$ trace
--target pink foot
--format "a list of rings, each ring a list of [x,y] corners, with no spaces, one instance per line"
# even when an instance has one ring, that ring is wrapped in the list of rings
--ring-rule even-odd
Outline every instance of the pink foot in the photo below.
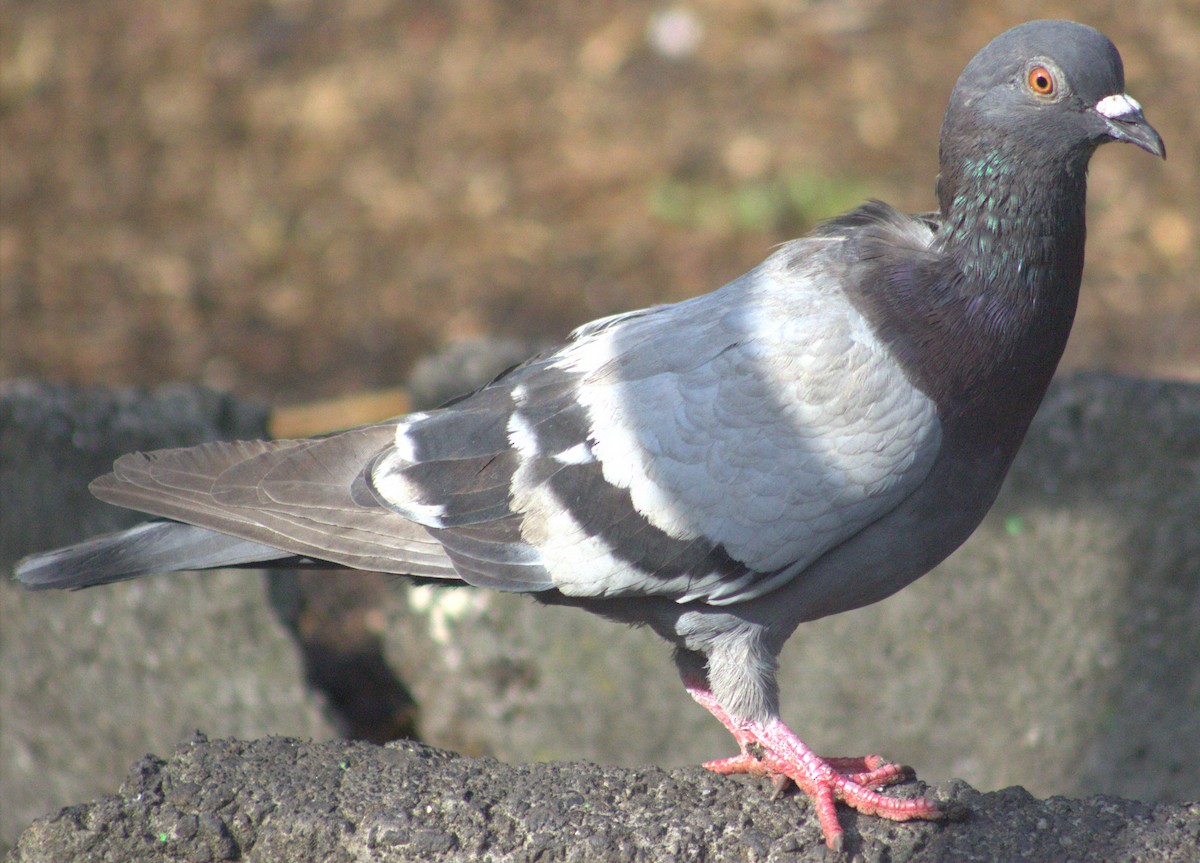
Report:
[[[827,846],[836,852],[842,849],[845,834],[837,819],[835,801],[839,800],[863,813],[897,821],[915,820],[936,820],[946,816],[934,801],[920,799],[905,800],[887,797],[871,789],[914,777],[911,768],[887,762],[875,755],[858,758],[821,758],[808,749],[782,721],[775,719],[768,722],[737,722],[729,716],[706,687],[684,680],[690,695],[716,717],[733,734],[741,750],[739,755],[707,762],[704,767],[722,774],[742,773],[776,778],[776,796],[789,779],[813,800]]]

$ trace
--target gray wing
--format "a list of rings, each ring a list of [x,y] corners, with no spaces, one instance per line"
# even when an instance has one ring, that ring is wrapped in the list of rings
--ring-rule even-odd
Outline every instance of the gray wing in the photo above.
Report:
[[[370,487],[387,505],[431,530],[469,582],[492,577],[502,585],[517,571],[575,597],[659,595],[726,605],[758,596],[794,577],[819,556],[894,508],[924,480],[941,442],[935,404],[909,382],[839,287],[835,239],[795,243],[722,290],[696,299],[599,321],[578,331],[566,348],[521,367],[483,392],[451,409],[412,416],[397,428],[397,444],[379,455],[367,471]]]

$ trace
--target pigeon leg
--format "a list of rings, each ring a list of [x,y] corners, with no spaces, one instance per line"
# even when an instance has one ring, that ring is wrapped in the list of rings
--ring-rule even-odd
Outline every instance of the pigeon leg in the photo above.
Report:
[[[685,678],[685,684],[690,695],[716,717],[733,735],[741,751],[739,755],[707,762],[704,767],[722,774],[743,773],[758,776],[770,776],[776,778],[776,796],[782,789],[781,777],[792,780],[813,801],[827,846],[836,852],[842,849],[844,832],[837,819],[835,801],[839,800],[863,813],[897,821],[941,819],[945,813],[932,801],[920,798],[908,800],[887,797],[871,789],[913,777],[912,768],[885,762],[881,756],[873,755],[857,758],[821,758],[808,749],[781,720],[739,722],[730,717],[707,687]]]

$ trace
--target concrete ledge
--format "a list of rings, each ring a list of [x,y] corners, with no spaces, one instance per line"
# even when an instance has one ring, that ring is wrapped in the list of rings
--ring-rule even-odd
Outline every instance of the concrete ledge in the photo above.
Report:
[[[484,758],[468,758],[417,744],[312,743],[280,738],[249,741],[196,738],[179,746],[166,762],[148,755],[135,765],[118,793],[37,821],[19,838],[14,863],[57,860],[186,861],[456,861],[466,860],[595,863],[619,861],[820,861],[829,859],[808,801],[791,793],[772,801],[768,781],[722,778],[697,767],[670,770],[603,767],[585,763],[550,763],[512,766]],[[906,796],[923,792],[966,809],[961,821],[897,824],[841,810],[850,859],[869,861],[1003,861],[1101,863],[1116,861],[1194,861],[1200,827],[1200,804],[1148,804],[1107,797],[1037,800],[1019,787],[983,794],[956,780],[930,788],[914,781],[891,792]]]

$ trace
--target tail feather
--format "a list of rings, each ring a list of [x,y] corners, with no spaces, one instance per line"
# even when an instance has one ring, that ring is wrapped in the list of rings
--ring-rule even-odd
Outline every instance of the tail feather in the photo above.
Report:
[[[213,442],[190,448],[129,454],[115,461],[113,472],[94,480],[89,489],[103,501],[142,511],[161,519],[62,549],[31,556],[18,565],[17,578],[33,589],[84,587],[129,579],[148,573],[252,565],[324,565],[330,568],[348,567],[439,579],[462,580],[441,544],[427,529],[356,489],[363,464],[395,437],[393,428],[373,425],[331,437],[298,441]],[[539,589],[523,582],[510,589]]]
[[[301,563],[301,559],[275,548],[186,524],[170,521],[151,521],[125,530],[102,535],[74,545],[25,557],[16,567],[16,577],[29,589],[77,589],[131,579],[151,573],[181,570],[196,570],[249,565],[283,565]]]

